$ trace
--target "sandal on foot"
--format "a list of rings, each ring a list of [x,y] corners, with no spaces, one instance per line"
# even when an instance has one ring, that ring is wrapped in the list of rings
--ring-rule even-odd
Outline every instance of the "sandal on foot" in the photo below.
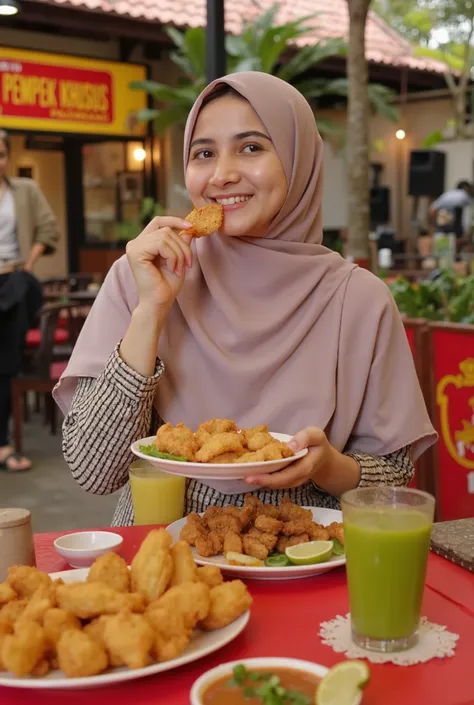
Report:
[[[26,472],[31,470],[31,466],[27,468],[23,468],[15,469],[9,466],[9,461],[13,460],[20,461],[25,457],[14,451],[8,454],[4,460],[0,462],[0,470],[5,472],[14,474],[15,473],[19,473]]]

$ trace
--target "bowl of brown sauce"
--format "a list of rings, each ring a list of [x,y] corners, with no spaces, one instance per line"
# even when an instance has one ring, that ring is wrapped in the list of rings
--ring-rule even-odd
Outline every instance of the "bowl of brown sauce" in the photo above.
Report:
[[[314,705],[316,691],[321,680],[330,669],[316,663],[290,658],[267,657],[241,660],[222,664],[206,672],[195,681],[191,689],[190,698],[192,705],[261,705],[266,702],[291,702],[297,705]],[[280,696],[275,701],[271,696]],[[287,697],[290,692],[291,698]]]

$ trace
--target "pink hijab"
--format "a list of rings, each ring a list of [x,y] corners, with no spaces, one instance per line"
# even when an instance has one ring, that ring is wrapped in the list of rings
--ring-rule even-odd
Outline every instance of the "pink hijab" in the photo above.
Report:
[[[219,83],[227,83],[248,100],[270,134],[285,171],[289,187],[286,201],[263,239],[232,238],[215,235],[194,241],[195,260],[160,338],[158,354],[165,363],[165,372],[159,383],[154,406],[163,419],[174,424],[181,421],[193,428],[213,417],[233,418],[241,427],[267,423],[271,430],[292,434],[310,425],[324,428],[332,444],[340,451],[351,449],[382,456],[411,444],[414,459],[436,440],[421,393],[403,325],[390,292],[383,282],[322,246],[321,210],[323,146],[309,104],[294,87],[270,75],[257,72],[244,72],[223,77],[206,88],[191,111],[186,126],[184,150],[185,168],[188,160],[190,142],[203,99]],[[68,412],[78,376],[98,377],[118,341],[124,336],[138,301],[136,286],[125,256],[112,265],[54,395],[62,410]],[[219,491],[236,494],[249,488],[245,483],[205,482]]]

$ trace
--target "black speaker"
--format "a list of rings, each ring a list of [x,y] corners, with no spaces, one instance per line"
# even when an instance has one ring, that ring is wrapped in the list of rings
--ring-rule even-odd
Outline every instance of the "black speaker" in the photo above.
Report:
[[[390,219],[390,188],[383,186],[378,186],[370,189],[370,216],[371,228],[374,229],[378,226],[387,224]]]
[[[413,150],[410,154],[409,177],[409,195],[418,197],[422,196],[429,197],[437,197],[444,192],[445,172],[445,166],[446,156],[444,152],[433,150]]]

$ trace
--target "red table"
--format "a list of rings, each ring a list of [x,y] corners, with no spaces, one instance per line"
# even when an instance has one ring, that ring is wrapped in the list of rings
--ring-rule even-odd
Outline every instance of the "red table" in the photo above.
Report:
[[[340,568],[319,577],[290,581],[248,581],[248,587],[254,599],[250,621],[245,631],[233,642],[215,654],[170,672],[115,686],[85,691],[24,691],[0,687],[0,705],[84,705],[132,705],[189,705],[189,690],[194,680],[206,670],[222,662],[260,656],[282,656],[300,658],[331,666],[343,658],[321,643],[318,634],[320,622],[348,612],[348,600],[344,569]],[[471,573],[431,553],[423,611],[429,620],[446,625],[449,630],[461,635],[454,657],[409,667],[399,667],[392,665],[371,665],[372,678],[364,697],[364,705],[474,705],[474,678],[472,674],[472,651],[474,647],[474,578]],[[62,534],[40,534],[35,538],[38,567],[50,573],[68,568],[53,548],[53,540]],[[124,537],[122,556],[130,561],[150,527],[125,527],[115,530]]]

